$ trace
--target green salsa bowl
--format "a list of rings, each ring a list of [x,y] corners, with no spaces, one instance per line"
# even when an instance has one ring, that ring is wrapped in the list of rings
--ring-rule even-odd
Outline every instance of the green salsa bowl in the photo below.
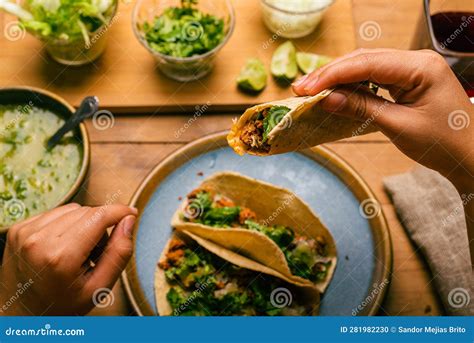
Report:
[[[75,110],[72,106],[63,99],[47,91],[30,87],[0,88],[0,232],[6,232],[8,228],[14,224],[37,214],[67,203],[77,193],[85,179],[90,161],[90,143],[85,124],[81,123],[78,128],[66,135],[57,146],[50,151],[46,150],[46,142]]]

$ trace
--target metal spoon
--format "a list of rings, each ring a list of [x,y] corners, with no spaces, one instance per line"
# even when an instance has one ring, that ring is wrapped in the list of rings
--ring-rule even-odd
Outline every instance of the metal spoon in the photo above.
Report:
[[[52,150],[60,141],[65,134],[74,129],[83,121],[98,111],[99,105],[99,99],[94,96],[89,96],[84,98],[79,107],[74,114],[69,117],[61,128],[48,140],[47,145],[47,150]]]

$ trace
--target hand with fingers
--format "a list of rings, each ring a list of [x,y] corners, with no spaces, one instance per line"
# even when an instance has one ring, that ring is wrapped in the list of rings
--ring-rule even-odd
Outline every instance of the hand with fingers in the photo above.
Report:
[[[461,195],[474,194],[474,125],[469,122],[474,116],[474,107],[450,67],[440,55],[430,50],[406,51],[387,49],[375,49],[373,50],[358,50],[339,58],[310,74],[302,77],[293,84],[293,90],[298,95],[314,95],[325,89],[337,87],[335,91],[321,102],[321,106],[328,112],[357,119],[361,121],[371,121],[406,155],[419,163],[439,172],[450,180]],[[471,258],[474,263],[474,202],[468,202],[465,206],[466,218],[471,249]],[[387,101],[371,93],[359,83],[366,79],[387,89],[394,101]]]
[[[69,204],[36,216],[14,225],[9,230],[0,275],[0,315],[84,315],[92,309],[97,300],[93,298],[96,290],[103,288],[111,289],[132,255],[132,231],[137,213],[135,209],[121,205],[109,205],[101,207],[83,207],[77,204]],[[116,226],[107,240],[107,235],[107,228]],[[103,242],[104,246],[100,254],[97,254],[97,247]]]
[[[325,89],[338,87],[333,93],[321,102],[321,106],[327,111],[339,115],[355,118],[363,121],[370,120],[405,154],[421,164],[438,171],[452,181],[459,191],[473,188],[472,175],[474,175],[474,125],[468,125],[474,114],[474,107],[450,67],[440,55],[430,50],[408,51],[385,49],[366,50],[362,49],[341,57],[312,73],[302,77],[293,84],[293,90],[298,95],[314,95]],[[368,80],[388,89],[395,102],[387,101],[370,93],[365,87],[360,87],[358,83]]]

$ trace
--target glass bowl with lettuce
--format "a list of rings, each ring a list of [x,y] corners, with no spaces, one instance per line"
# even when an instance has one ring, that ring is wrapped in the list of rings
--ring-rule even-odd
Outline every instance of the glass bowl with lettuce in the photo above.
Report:
[[[229,39],[234,29],[235,21],[234,11],[230,0],[138,0],[135,6],[133,14],[133,28],[136,36],[143,46],[156,58],[158,67],[166,76],[179,81],[189,81],[198,79],[208,74],[212,69],[216,55]]]
[[[107,33],[117,9],[118,0],[25,0],[18,3],[12,1],[0,0],[0,9],[18,17],[19,26],[43,41],[46,49],[53,59],[60,63],[67,65],[81,65],[89,63],[98,58],[104,50],[106,43]]]

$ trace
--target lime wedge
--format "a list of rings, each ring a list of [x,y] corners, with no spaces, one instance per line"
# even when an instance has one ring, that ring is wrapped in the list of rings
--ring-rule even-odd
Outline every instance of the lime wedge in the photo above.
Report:
[[[299,69],[305,74],[311,73],[318,68],[327,64],[333,60],[332,58],[327,56],[310,53],[302,52],[298,52],[296,55],[296,59]]]
[[[273,54],[271,64],[271,72],[274,77],[278,79],[293,80],[297,76],[298,70],[296,59],[296,50],[294,46],[291,41],[287,41],[278,47]]]
[[[252,58],[247,60],[244,66],[243,66],[237,79],[237,84],[241,89],[250,91],[254,92],[258,92],[264,89],[266,85],[267,81],[267,75],[264,64],[263,65],[262,61],[256,58]]]

